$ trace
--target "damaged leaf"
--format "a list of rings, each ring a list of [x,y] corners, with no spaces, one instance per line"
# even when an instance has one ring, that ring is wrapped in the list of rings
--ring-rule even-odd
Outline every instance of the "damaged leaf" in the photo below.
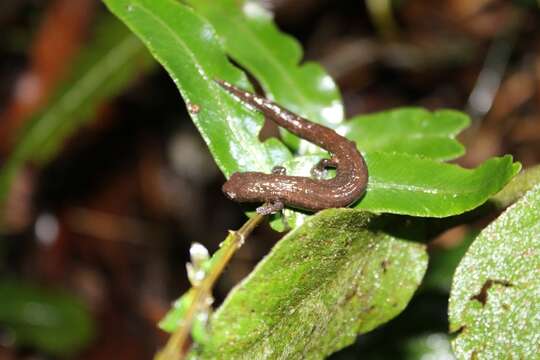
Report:
[[[507,210],[494,222],[483,231],[472,245],[456,270],[453,282],[449,306],[450,330],[458,333],[452,344],[458,359],[536,359],[540,351],[540,186],[539,184],[518,202]]]

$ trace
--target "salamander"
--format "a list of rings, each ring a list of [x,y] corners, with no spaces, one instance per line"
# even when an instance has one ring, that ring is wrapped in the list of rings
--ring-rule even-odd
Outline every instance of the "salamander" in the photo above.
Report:
[[[334,130],[301,117],[265,98],[240,89],[229,83],[222,80],[215,80],[218,84],[243,102],[260,111],[275,123],[302,138],[317,145],[331,153],[330,159],[322,159],[312,170],[312,174],[320,174],[325,168],[336,168],[336,176],[330,179],[321,179],[299,176],[287,176],[285,168],[278,166],[274,167],[271,174],[259,172],[236,172],[224,183],[222,190],[229,199],[239,202],[264,202],[265,204],[257,209],[258,213],[266,215],[280,211],[286,206],[313,212],[328,208],[346,207],[358,200],[365,192],[368,181],[368,170],[363,157],[357,148],[355,143],[338,134]]]

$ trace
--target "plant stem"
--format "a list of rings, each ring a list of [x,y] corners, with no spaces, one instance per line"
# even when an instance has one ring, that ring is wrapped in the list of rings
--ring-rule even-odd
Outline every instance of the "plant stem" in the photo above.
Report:
[[[366,6],[370,14],[371,19],[380,35],[386,40],[393,40],[397,37],[398,31],[398,27],[393,15],[392,6],[391,0],[366,0]]]
[[[263,220],[264,216],[257,213],[249,219],[238,231],[229,231],[229,234],[222,243],[220,248],[212,257],[210,267],[205,277],[199,285],[192,288],[194,292],[193,300],[188,309],[180,327],[172,334],[164,348],[156,354],[154,360],[180,360],[184,358],[184,349],[189,338],[192,324],[197,312],[204,304],[211,295],[211,291],[215,283],[237,250],[243,245],[244,241],[251,233]]]

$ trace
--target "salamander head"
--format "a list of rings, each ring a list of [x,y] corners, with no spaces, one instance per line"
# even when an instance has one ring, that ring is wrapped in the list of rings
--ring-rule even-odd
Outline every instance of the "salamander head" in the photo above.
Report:
[[[238,196],[239,189],[243,186],[242,183],[241,177],[239,173],[233,173],[229,180],[224,183],[222,187],[222,190],[229,199],[233,200],[237,200]]]
[[[234,200],[236,199],[237,195],[236,190],[235,192],[227,181],[222,187],[222,190],[223,192],[229,199]]]

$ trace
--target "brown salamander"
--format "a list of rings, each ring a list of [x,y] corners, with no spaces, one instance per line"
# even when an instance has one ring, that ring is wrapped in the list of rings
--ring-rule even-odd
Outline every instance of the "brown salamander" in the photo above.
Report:
[[[298,176],[289,176],[285,174],[285,168],[279,166],[274,168],[271,175],[259,172],[239,172],[233,173],[229,180],[222,187],[223,192],[231,199],[238,202],[266,202],[256,211],[261,214],[269,214],[282,210],[285,205],[303,210],[316,211],[328,208],[345,207],[356,201],[364,194],[368,180],[368,171],[364,160],[357,148],[355,143],[338,134],[331,129],[303,118],[285,109],[265,98],[242,90],[222,80],[215,80],[218,84],[244,102],[259,110],[276,123],[300,137],[317,145],[331,153],[331,159],[322,159],[313,169],[312,173],[319,173],[326,168],[331,167],[336,168],[336,176],[327,180]]]

